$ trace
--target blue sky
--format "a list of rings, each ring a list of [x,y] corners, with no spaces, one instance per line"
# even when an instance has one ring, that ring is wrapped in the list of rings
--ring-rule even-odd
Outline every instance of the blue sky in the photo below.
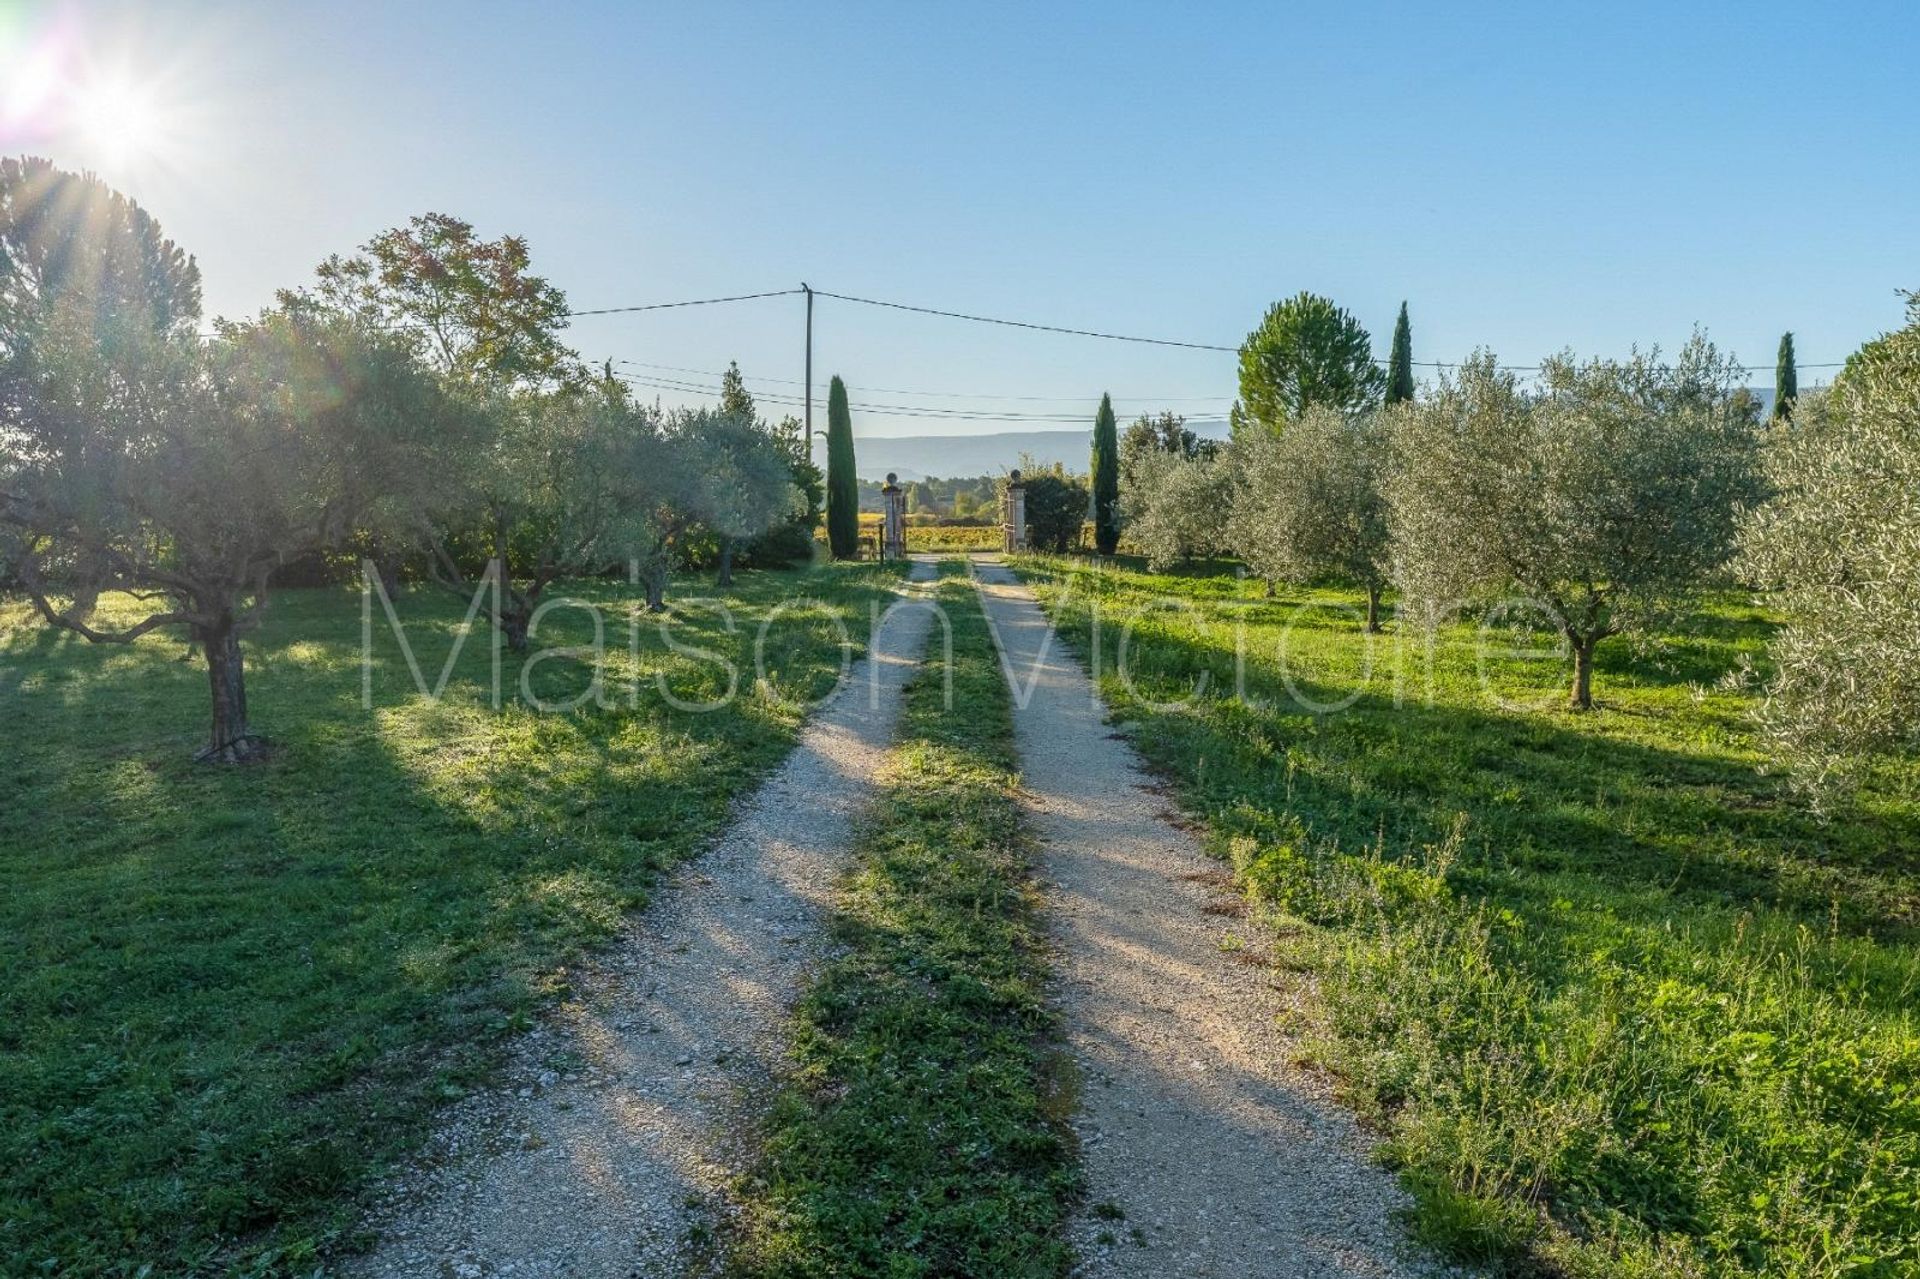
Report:
[[[537,266],[585,309],[797,286],[1069,326],[1235,344],[1273,299],[1311,288],[1352,309],[1384,348],[1398,302],[1410,301],[1417,360],[1454,360],[1483,345],[1520,364],[1561,348],[1594,355],[1683,342],[1695,325],[1766,372],[1782,329],[1794,329],[1803,361],[1834,361],[1902,317],[1896,288],[1920,288],[1920,25],[1909,6],[1389,6],[875,5],[103,4],[0,1],[0,148],[93,167],[138,198],[203,265],[209,313],[245,313],[383,228],[432,209],[531,239]],[[1073,426],[1110,389],[1122,414],[1168,407],[1219,414],[1234,392],[1232,357],[1005,330],[820,301],[815,374],[844,373],[857,401],[1035,420],[857,412],[861,434],[937,433]],[[577,322],[569,335],[582,354],[700,371],[630,370],[705,384],[733,358],[765,394],[798,394],[801,301],[782,299]],[[138,145],[107,137],[85,98],[105,82],[139,105]],[[68,86],[22,106],[26,69],[52,48]]]

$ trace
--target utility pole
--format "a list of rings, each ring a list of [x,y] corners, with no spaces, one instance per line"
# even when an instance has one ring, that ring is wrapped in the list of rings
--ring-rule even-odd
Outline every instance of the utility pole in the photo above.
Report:
[[[804,281],[800,286],[806,297],[805,358],[805,459],[811,463],[812,418],[813,404],[812,356],[813,312],[814,292]]]

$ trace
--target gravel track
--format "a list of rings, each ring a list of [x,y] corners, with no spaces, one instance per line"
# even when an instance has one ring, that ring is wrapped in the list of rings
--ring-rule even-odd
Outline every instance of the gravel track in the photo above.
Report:
[[[350,1275],[480,1279],[484,1276],[667,1276],[684,1274],[701,1259],[696,1240],[724,1209],[723,1187],[749,1154],[740,1140],[784,1060],[783,1028],[822,938],[823,912],[851,846],[853,825],[896,729],[903,685],[918,663],[932,622],[928,608],[910,604],[890,617],[866,660],[811,719],[789,758],[745,806],[727,835],[711,851],[679,868],[553,1018],[520,1044],[504,1085],[456,1104],[418,1165],[386,1185],[370,1226],[380,1242],[344,1267]],[[916,560],[912,581],[932,580],[934,562]]]
[[[1368,1162],[1366,1135],[1330,1097],[1324,1081],[1294,1065],[1299,1050],[1276,1023],[1307,994],[1267,964],[1256,930],[1237,920],[1229,880],[1172,813],[1129,745],[1111,731],[1091,678],[1053,631],[1030,591],[1001,563],[985,560],[974,570],[1013,688],[1022,779],[1043,852],[1040,872],[1056,946],[1056,990],[1069,1045],[1083,1073],[1082,1108],[1075,1121],[1087,1172],[1086,1205],[1068,1233],[1081,1259],[1077,1274],[1092,1276],[1404,1276],[1448,1273],[1410,1253],[1395,1215],[1407,1202],[1393,1175]]]

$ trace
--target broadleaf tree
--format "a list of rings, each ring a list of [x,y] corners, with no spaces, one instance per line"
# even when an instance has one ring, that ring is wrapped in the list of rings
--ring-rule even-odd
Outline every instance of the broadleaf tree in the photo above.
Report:
[[[1824,806],[1872,753],[1920,745],[1920,503],[1920,296],[1910,297],[1908,326],[1861,349],[1825,397],[1813,392],[1799,400],[1790,429],[1772,431],[1766,462],[1772,496],[1743,522],[1739,567],[1748,578],[1769,590],[1768,603],[1786,619],[1770,644],[1772,670],[1759,720],[1805,789]]]
[[[1591,708],[1594,649],[1610,635],[1644,636],[1681,611],[1730,554],[1736,519],[1760,494],[1758,433],[1749,408],[1738,394],[1740,369],[1697,335],[1669,365],[1655,351],[1622,361],[1551,358],[1543,367],[1539,390],[1525,389],[1487,353],[1478,354],[1394,425],[1386,488],[1396,577],[1407,600],[1430,622],[1470,603],[1516,595],[1563,636],[1573,662],[1568,701],[1577,709]]]
[[[1283,433],[1245,432],[1230,445],[1228,455],[1235,482],[1235,496],[1227,522],[1227,542],[1252,572],[1266,580],[1302,583],[1332,576],[1359,585],[1368,595],[1364,624],[1369,632],[1379,631],[1381,593],[1390,579],[1386,506],[1383,487],[1388,431],[1386,414],[1353,414],[1315,407],[1294,416]]]
[[[752,414],[751,408],[727,407],[724,398],[721,411],[698,420],[687,427],[694,452],[696,481],[690,498],[695,515],[720,540],[717,585],[731,587],[736,546],[804,513],[807,501],[795,483],[790,460],[772,434]]]
[[[201,278],[195,261],[162,233],[156,221],[136,203],[92,175],[68,172],[39,157],[0,158],[0,361],[12,361],[17,374],[30,367],[33,340],[59,312],[65,325],[85,325],[105,349],[159,335],[186,340],[200,316]],[[89,616],[98,597],[103,564],[78,561],[51,566],[71,592],[66,612],[79,621]]]
[[[44,620],[96,643],[129,643],[163,627],[184,630],[205,659],[211,691],[211,732],[200,759],[233,764],[261,757],[267,744],[252,728],[241,639],[260,622],[274,572],[295,560],[339,546],[393,489],[435,475],[446,449],[459,447],[468,422],[405,348],[352,322],[272,313],[252,323],[223,325],[216,341],[127,341],[104,347],[86,324],[55,322],[38,340],[28,370],[12,365],[0,377],[0,452],[11,454],[0,504],[16,572]],[[96,625],[60,604],[61,586],[48,562],[93,565],[87,587],[125,591],[149,610],[134,622]]]
[[[1127,538],[1144,552],[1153,572],[1186,565],[1198,558],[1218,553],[1226,547],[1226,514],[1230,506],[1231,478],[1225,464],[1219,459],[1155,452],[1141,457],[1133,486],[1122,490],[1121,504]]]
[[[584,378],[577,356],[558,337],[567,323],[568,305],[565,292],[531,271],[531,251],[525,238],[508,235],[491,241],[480,238],[470,223],[447,214],[427,213],[374,237],[351,257],[330,256],[316,269],[316,282],[310,289],[282,290],[281,304],[296,309],[308,306],[344,311],[408,337],[427,361],[452,377],[494,389],[547,387]]]
[[[1219,441],[1203,437],[1186,425],[1186,417],[1165,409],[1157,415],[1143,414],[1130,423],[1121,438],[1119,473],[1121,488],[1133,484],[1137,460],[1146,453],[1161,452],[1189,458],[1217,456],[1220,446]]]

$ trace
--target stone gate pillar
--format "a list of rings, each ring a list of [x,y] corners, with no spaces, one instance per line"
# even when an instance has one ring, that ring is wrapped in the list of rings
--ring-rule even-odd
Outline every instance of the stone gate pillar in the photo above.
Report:
[[[1016,468],[1010,472],[1003,502],[1003,536],[1004,550],[1008,553],[1023,551],[1026,546],[1026,523],[1024,487],[1020,471]]]
[[[896,473],[888,473],[882,490],[884,515],[882,545],[882,559],[890,560],[905,558],[904,520],[905,491],[898,485]]]

